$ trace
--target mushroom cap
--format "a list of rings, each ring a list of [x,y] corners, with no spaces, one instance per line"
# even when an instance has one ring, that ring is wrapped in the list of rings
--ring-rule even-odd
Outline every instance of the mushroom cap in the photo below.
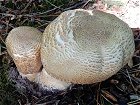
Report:
[[[15,28],[10,31],[6,39],[6,44],[7,50],[9,54],[13,59],[17,67],[18,71],[22,73],[23,74],[30,74],[34,73],[39,72],[40,68],[42,64],[41,62],[40,51],[41,42],[42,34],[40,31],[35,28],[27,26],[22,26]]]
[[[89,10],[78,9],[74,10],[70,10],[63,13],[59,16],[51,23],[47,26],[43,34],[42,46],[41,47],[41,57],[42,63],[48,74],[54,77],[63,81],[79,84],[89,84],[102,81],[110,77],[116,73],[125,65],[130,61],[134,52],[134,40],[132,32],[128,25],[124,22],[115,16],[101,11],[95,10]]]

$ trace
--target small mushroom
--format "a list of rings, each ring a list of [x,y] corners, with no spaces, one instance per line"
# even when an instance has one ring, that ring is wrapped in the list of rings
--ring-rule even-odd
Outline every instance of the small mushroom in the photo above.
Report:
[[[26,26],[22,26],[15,28],[10,31],[6,39],[6,44],[7,50],[9,54],[13,59],[16,65],[18,70],[21,75],[26,77],[30,80],[34,80],[35,76],[40,70],[42,64],[41,62],[40,53],[40,49],[42,34],[40,31],[35,28]]]
[[[54,78],[47,74],[47,72],[43,69],[41,72],[42,66],[40,55],[40,48],[41,44],[42,34],[40,31],[35,28],[27,26],[21,26],[17,28],[15,28],[9,32],[8,37],[7,35],[6,42],[7,50],[9,53],[9,54],[13,59],[21,76],[26,77],[31,81],[37,82],[38,83],[46,89],[51,90],[57,89],[62,90],[66,89],[70,84],[63,82]]]
[[[64,12],[59,16],[52,22],[47,26],[43,34],[41,49],[41,58],[44,68],[48,74],[57,79],[64,81],[68,83],[81,84],[90,84],[103,81],[107,79],[116,73],[125,65],[131,61],[134,51],[135,46],[134,45],[134,40],[132,32],[129,26],[124,22],[115,16],[111,14],[103,12],[96,10],[89,10],[77,9],[75,10],[71,10]]]

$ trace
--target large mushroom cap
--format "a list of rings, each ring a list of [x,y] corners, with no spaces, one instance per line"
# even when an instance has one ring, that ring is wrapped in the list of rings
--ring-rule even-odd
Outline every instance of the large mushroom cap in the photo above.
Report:
[[[9,53],[9,54],[13,59],[20,73],[21,72],[23,74],[31,74],[39,72],[41,66],[40,49],[42,34],[40,31],[35,28],[26,26],[22,26],[15,28],[10,31],[6,39],[6,43],[7,49]]]
[[[134,50],[134,41],[132,32],[128,25],[114,15],[106,13],[96,10],[91,11],[89,10],[78,9],[74,10],[70,10],[63,13],[51,23],[46,28],[43,34],[43,42],[41,48],[41,58],[43,65],[47,72],[47,73],[56,78],[64,81],[69,82],[81,84],[88,84],[102,81],[108,78],[113,75],[117,72],[125,65],[131,60]]]

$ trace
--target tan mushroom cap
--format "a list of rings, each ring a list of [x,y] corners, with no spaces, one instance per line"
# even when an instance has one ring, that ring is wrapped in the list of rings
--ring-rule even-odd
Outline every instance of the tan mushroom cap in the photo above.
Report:
[[[34,74],[38,72],[39,72],[40,68],[42,64],[41,65],[40,50],[42,34],[40,31],[35,28],[27,26],[21,26],[16,28],[15,28],[10,31],[6,39],[6,46],[10,56],[12,57],[17,67],[17,68],[21,74]]]
[[[41,48],[41,57],[42,63],[48,74],[54,77],[63,81],[70,82],[78,84],[89,84],[102,81],[110,77],[116,73],[125,65],[130,62],[131,59],[134,52],[134,41],[132,32],[128,25],[114,15],[103,12],[96,10],[90,11],[92,10],[75,9],[77,10],[70,10],[63,13],[51,23],[47,26],[43,34],[43,42]]]

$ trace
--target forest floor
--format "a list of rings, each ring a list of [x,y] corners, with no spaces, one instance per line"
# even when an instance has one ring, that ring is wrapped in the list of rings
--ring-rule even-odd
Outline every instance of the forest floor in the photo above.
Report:
[[[123,6],[112,4],[108,4],[104,3],[99,0],[96,1],[92,0],[0,0],[0,105],[140,105],[140,28],[140,12],[138,12],[140,9],[140,4],[139,0],[128,0],[127,6]],[[77,8],[90,9],[97,9],[114,14],[127,23],[132,29],[134,35],[135,47],[136,49],[133,57],[133,61],[134,65],[131,68],[127,65],[123,68],[116,74],[110,78],[102,82],[94,84],[86,85],[74,85],[69,88],[65,91],[55,92],[50,92],[41,88],[38,84],[31,82],[25,78],[22,78],[19,74],[13,61],[9,55],[8,56],[7,50],[5,44],[5,40],[10,30],[16,27],[25,25],[30,26],[36,27],[38,29],[43,32],[46,26],[64,11],[73,9]]]

